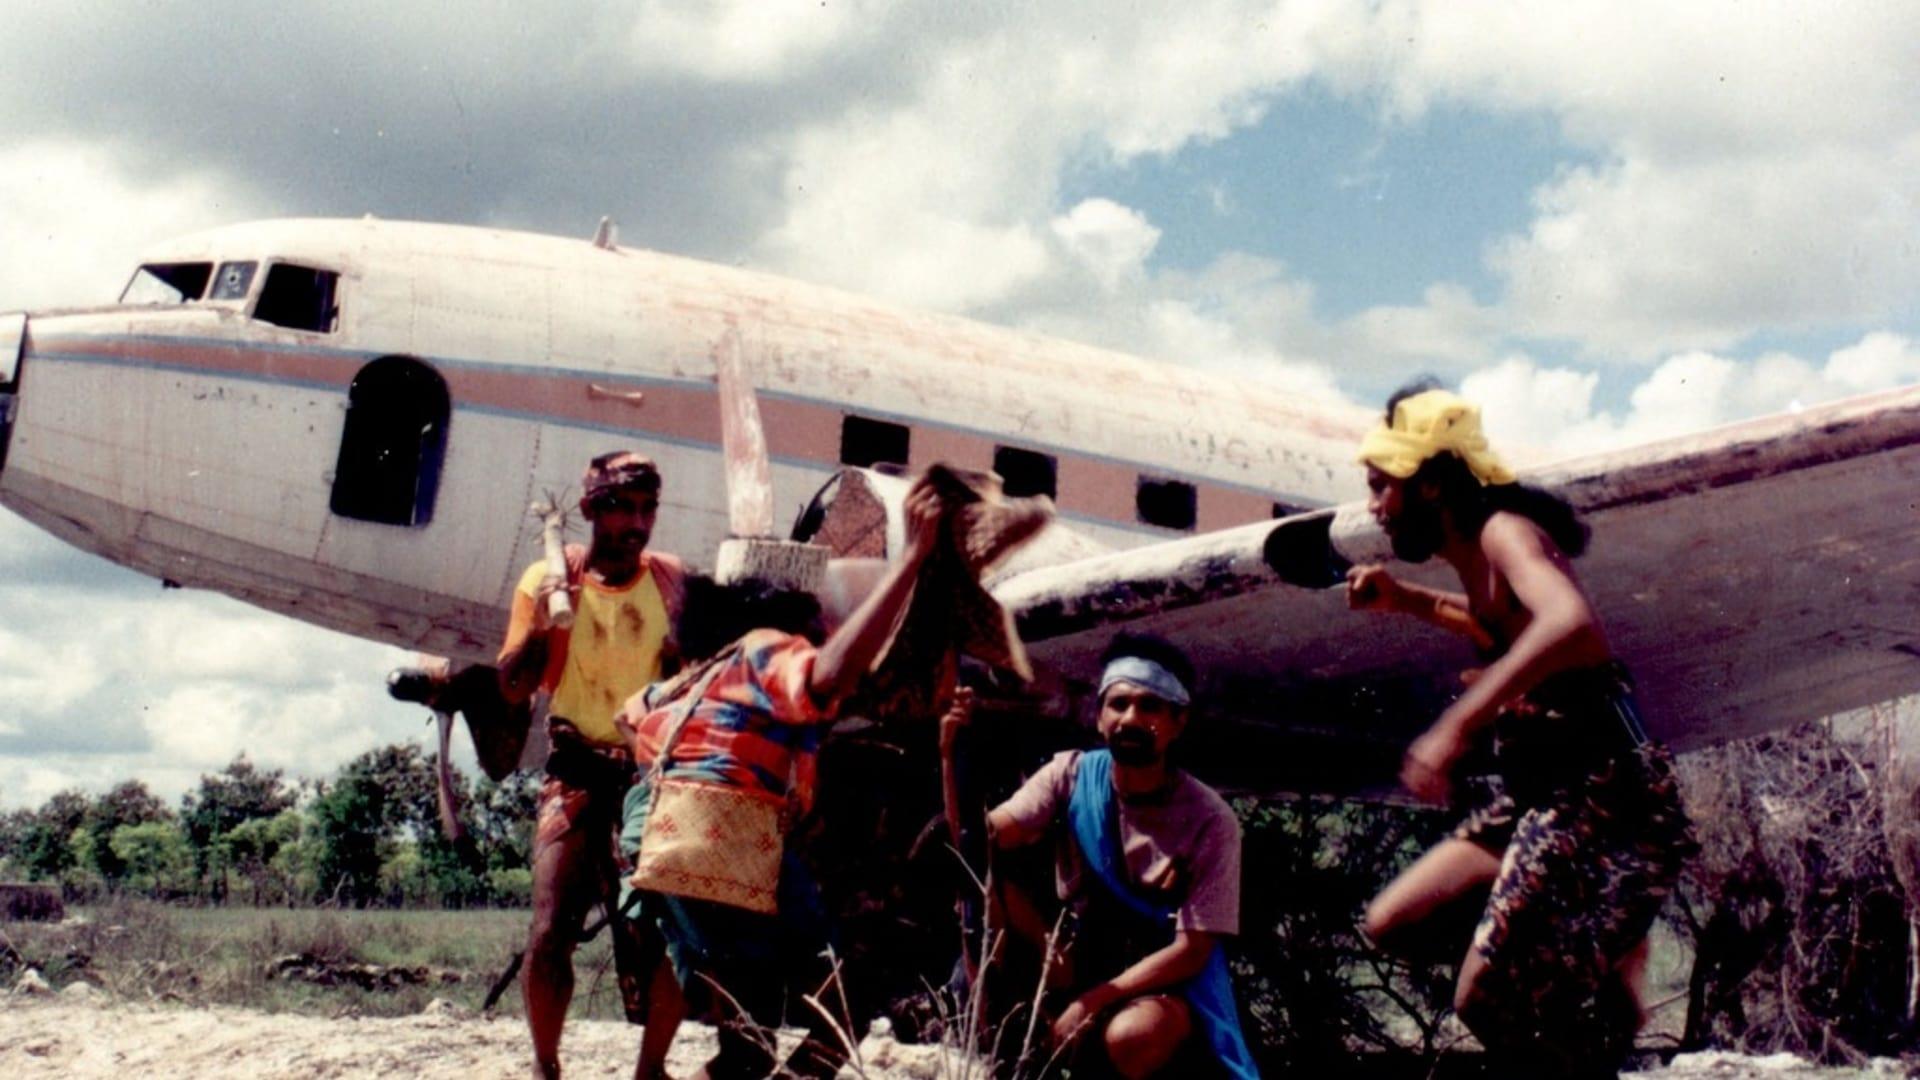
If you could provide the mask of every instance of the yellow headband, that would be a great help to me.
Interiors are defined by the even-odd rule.
[[[1410,396],[1395,405],[1391,424],[1376,428],[1364,438],[1358,460],[1400,480],[1410,478],[1426,460],[1443,451],[1454,452],[1484,486],[1513,483],[1516,479],[1489,447],[1483,431],[1478,407],[1446,390],[1432,390]]]

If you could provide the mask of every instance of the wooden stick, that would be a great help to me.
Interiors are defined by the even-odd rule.
[[[533,514],[542,519],[541,537],[548,574],[562,581],[563,586],[549,594],[547,616],[551,626],[561,629],[569,629],[573,621],[573,612],[568,589],[564,585],[569,577],[564,547],[565,512],[559,508],[558,501],[550,496],[546,501],[534,504],[530,509]]]

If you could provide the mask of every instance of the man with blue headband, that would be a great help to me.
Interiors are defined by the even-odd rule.
[[[1234,1077],[1257,1076],[1235,1009],[1221,944],[1239,931],[1241,835],[1235,814],[1220,795],[1168,761],[1168,753],[1189,722],[1195,671],[1184,653],[1163,639],[1122,635],[1105,650],[1098,690],[1098,729],[1104,749],[1059,753],[987,817],[993,845],[1008,850],[1051,838],[1056,844],[1056,891],[1068,914],[1065,944],[1051,984],[1066,995],[1051,1030],[1063,1053],[1089,1065],[1103,1057],[1124,1078],[1190,1073],[1209,1058]]]

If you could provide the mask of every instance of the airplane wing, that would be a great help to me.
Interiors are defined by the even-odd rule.
[[[1735,737],[1920,691],[1920,388],[1910,388],[1535,470],[1524,479],[1562,494],[1584,513],[1594,532],[1590,553],[1576,563],[1617,651],[1636,674],[1651,729],[1678,749]],[[1101,647],[1121,627],[1159,632],[1188,649],[1203,672],[1202,710],[1188,758],[1196,771],[1227,790],[1377,792],[1388,789],[1404,743],[1435,716],[1474,659],[1466,643],[1407,618],[1348,612],[1338,575],[1351,562],[1393,560],[1385,537],[1358,503],[1333,509],[1018,572],[995,583],[995,595],[1015,612],[1035,660],[1055,672],[1054,694],[1083,700]],[[1431,566],[1392,568],[1409,579],[1457,589],[1438,560]]]

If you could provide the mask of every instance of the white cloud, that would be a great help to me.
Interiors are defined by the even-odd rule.
[[[1673,355],[1658,365],[1629,393],[1627,410],[1621,415],[1593,407],[1599,374],[1564,368],[1541,368],[1525,358],[1512,358],[1469,375],[1460,385],[1463,394],[1481,404],[1491,439],[1498,445],[1521,447],[1516,460],[1531,461],[1622,447],[1690,433],[1746,419],[1816,405],[1864,393],[1920,384],[1920,345],[1896,334],[1871,333],[1854,345],[1835,350],[1819,365],[1781,352],[1743,361],[1700,351]]]
[[[1612,425],[1593,415],[1593,397],[1600,378],[1594,373],[1561,368],[1540,368],[1525,358],[1513,357],[1469,375],[1460,383],[1460,394],[1480,405],[1490,440],[1516,465],[1604,445],[1612,437]]]
[[[1307,5],[1277,13],[1267,5],[1215,0],[1166,9],[1135,10],[1125,20],[1048,6],[970,10],[916,42],[915,64],[897,69],[890,102],[862,103],[772,142],[763,151],[786,159],[785,218],[755,247],[759,260],[788,272],[920,305],[966,312],[1008,304],[1021,292],[1047,289],[1049,276],[1072,271],[1047,242],[1062,170],[1074,161],[1121,162],[1225,136],[1259,118],[1276,87],[1307,75],[1313,59],[1307,42],[1330,16]]]
[[[818,63],[838,50],[874,37],[895,5],[885,0],[833,0],[832,4],[806,0],[651,0],[641,5],[628,36],[631,59],[645,72],[670,72],[716,82],[752,82],[791,76],[795,69]]]
[[[1053,218],[1051,231],[1078,260],[1088,268],[1106,289],[1113,290],[1122,280],[1139,278],[1162,232],[1140,213],[1106,198],[1092,198],[1081,201],[1066,214]]]
[[[246,190],[210,172],[192,169],[155,176],[105,145],[57,141],[41,141],[0,147],[0,278],[0,310],[111,302],[129,278],[140,248],[149,242],[257,213]]]
[[[31,805],[70,785],[96,792],[124,778],[142,778],[162,797],[174,800],[204,772],[217,770],[243,751],[263,766],[283,768],[296,778],[326,776],[349,758],[388,741],[427,741],[426,711],[387,698],[385,672],[411,661],[404,651],[323,631],[212,594],[161,590],[149,581],[101,589],[31,586],[7,573],[0,590],[10,624],[0,630],[0,699],[8,703],[0,729],[0,805]],[[97,560],[77,552],[62,553],[80,569],[56,568],[56,577],[77,580]]]
[[[1920,8],[1879,5],[1817,11],[1791,3],[1567,3],[1541,7],[1404,0],[1381,5],[1369,33],[1347,41],[1326,71],[1335,83],[1382,89],[1393,113],[1410,118],[1438,105],[1545,114],[1593,154],[1597,163],[1567,170],[1536,193],[1536,216],[1528,228],[1491,246],[1490,263],[1506,283],[1509,332],[1578,341],[1590,356],[1645,360],[1676,349],[1728,347],[1763,329],[1842,325],[1898,312],[1920,286],[1920,254],[1910,242],[1920,219],[1920,94],[1910,43],[1920,31]]]
[[[1837,140],[1864,146],[1913,127],[1912,41],[1920,28],[1920,10],[1900,5],[1862,5],[1817,10],[1786,0],[1722,0],[1673,6],[1656,0],[1576,0],[1544,6],[1442,0],[1390,0],[1380,6],[1369,35],[1339,53],[1339,71],[1375,76],[1401,114],[1417,114],[1440,102],[1513,110],[1547,110],[1564,117],[1570,133],[1595,146],[1621,147],[1630,155],[1676,160],[1758,148],[1786,150]]]
[[[1689,164],[1658,163],[1642,159],[1568,171],[1537,194],[1538,214],[1527,232],[1496,244],[1488,257],[1508,286],[1509,333],[1576,340],[1594,357],[1635,358],[1677,346],[1726,347],[1765,327],[1794,329],[1870,320],[1899,309],[1920,286],[1920,255],[1909,240],[1920,228],[1920,190],[1910,178],[1920,166],[1920,134],[1893,145],[1867,149],[1819,146]]]
[[[1865,393],[1920,383],[1920,347],[1906,337],[1886,332],[1875,332],[1868,335],[1855,345],[1838,350],[1831,355],[1822,371],[1822,377],[1827,383],[1848,393]]]

